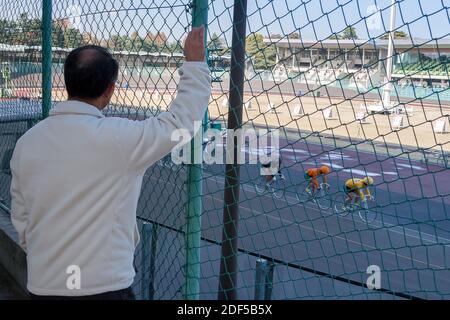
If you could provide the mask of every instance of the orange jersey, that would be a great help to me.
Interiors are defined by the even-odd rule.
[[[306,173],[312,178],[315,178],[320,175],[319,170],[318,168],[309,168],[311,169],[307,169]]]
[[[308,179],[308,176],[311,180],[311,184],[315,189],[319,189],[320,187],[317,177],[322,175],[323,177],[323,181],[326,185],[327,183],[327,176],[322,174],[320,168],[309,168],[311,169],[307,169],[305,173],[305,178]]]

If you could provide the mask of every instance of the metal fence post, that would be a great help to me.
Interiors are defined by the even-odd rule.
[[[255,295],[254,300],[271,300],[272,289],[273,283],[273,278],[274,264],[264,259],[257,259],[256,263],[255,286]]]
[[[237,243],[239,196],[240,166],[237,162],[239,150],[237,144],[230,140],[230,136],[235,136],[231,133],[242,126],[244,82],[245,54],[245,47],[247,4],[246,0],[234,0],[233,24],[232,45],[231,55],[230,88],[227,145],[233,144],[233,162],[226,164],[226,173],[224,195],[223,224],[219,288],[218,300],[233,300],[237,299],[236,287],[237,275],[237,255],[238,243]],[[227,152],[232,151],[227,148]]]
[[[202,124],[202,128],[197,134],[191,142],[191,163],[188,167],[188,176],[187,191],[188,197],[187,206],[186,229],[186,261],[185,265],[186,275],[186,280],[184,296],[186,300],[199,300],[200,257],[201,233],[202,193],[202,148],[203,132],[206,126],[207,118],[206,114]],[[197,27],[203,25],[205,26],[205,48],[206,46],[208,15],[208,0],[194,0],[192,8],[192,26]]]
[[[51,105],[52,78],[51,73],[52,75],[52,0],[43,0],[42,15],[42,100],[42,117],[45,118],[48,116]]]
[[[154,300],[155,289],[154,282],[155,284],[156,258],[157,247],[158,229],[158,225],[154,224],[152,225],[151,236],[151,246],[150,255],[149,276],[149,300]]]
[[[141,253],[141,296],[143,300],[149,300],[149,289],[148,291],[150,280],[149,281],[150,274],[148,257],[149,255],[149,248],[151,229],[151,224],[147,222],[143,222],[142,227]]]
[[[142,227],[141,257],[141,262],[142,266],[141,273],[142,271],[141,282],[141,295],[143,300],[154,300],[155,289],[154,288],[156,258],[157,246],[157,242],[158,226],[149,222],[143,222]]]

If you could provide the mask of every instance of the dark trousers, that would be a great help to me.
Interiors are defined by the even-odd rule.
[[[51,296],[35,295],[30,292],[30,296],[32,300],[135,300],[135,296],[133,292],[131,287],[124,289],[115,291],[105,292],[100,294],[81,296]]]

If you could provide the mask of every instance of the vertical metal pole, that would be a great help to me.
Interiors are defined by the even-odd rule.
[[[42,15],[42,95],[43,99],[42,104],[42,117],[45,118],[48,116],[51,105],[52,77],[51,79],[52,55],[52,0],[43,0]]]
[[[148,290],[149,286],[149,265],[148,261],[149,255],[149,248],[151,228],[151,224],[147,222],[143,222],[142,227],[141,253],[141,296],[143,300],[149,300]]]
[[[148,292],[149,300],[154,300],[155,289],[154,285],[155,279],[155,275],[156,267],[155,269],[156,261],[157,244],[158,226],[155,224],[152,225],[151,236],[151,245],[150,256],[149,277],[149,283]]]
[[[238,221],[240,166],[237,161],[240,150],[238,150],[238,144],[229,140],[233,135],[233,131],[242,126],[245,57],[245,45],[247,14],[247,0],[234,0],[233,26],[230,79],[230,93],[229,104],[227,145],[233,144],[233,163],[226,163],[226,174],[224,196],[223,223],[219,289],[218,300],[233,300],[237,299],[236,286],[237,275]]]
[[[143,300],[154,300],[154,295],[155,291],[154,289],[155,271],[157,244],[157,238],[158,226],[149,222],[143,222],[142,227],[141,255],[141,295]]]
[[[186,279],[184,299],[189,300],[199,300],[200,257],[201,233],[202,195],[202,142],[203,132],[206,126],[207,117],[206,114],[202,124],[203,129],[198,131],[197,135],[191,142],[191,163],[188,167],[188,177],[187,190],[188,196],[186,226],[186,261],[185,265]],[[204,25],[205,29],[205,46],[206,46],[208,15],[208,0],[194,0],[192,14],[192,26],[196,27]]]
[[[256,262],[255,288],[255,295],[254,300],[271,300],[272,288],[273,280],[273,276],[274,264],[264,259],[258,259]]]
[[[391,82],[392,78],[393,60],[393,51],[395,34],[394,29],[395,29],[396,13],[396,0],[391,0],[390,22],[388,50],[386,64],[387,64],[386,69],[386,75],[387,83],[384,90],[384,97],[383,102],[384,108],[390,108],[391,100],[391,96],[392,86]]]

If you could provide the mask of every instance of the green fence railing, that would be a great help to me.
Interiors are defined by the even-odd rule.
[[[450,34],[443,21],[448,21],[448,5],[441,1],[388,0],[375,2],[308,0],[295,1],[193,0],[135,1],[0,0],[0,211],[8,212],[10,205],[9,187],[10,181],[9,161],[17,139],[46,115],[54,103],[66,99],[62,65],[70,49],[86,44],[97,44],[108,48],[120,64],[117,90],[104,114],[141,120],[169,109],[179,81],[178,68],[183,62],[183,41],[191,26],[205,24],[209,67],[213,74],[212,93],[202,132],[202,152],[203,164],[177,165],[167,156],[148,169],[144,177],[137,215],[142,241],[136,252],[135,264],[138,271],[134,287],[140,299],[450,299],[450,283],[448,247],[450,243],[450,135],[449,131],[450,101],[449,78]],[[345,184],[353,179],[369,178],[375,181],[369,188],[374,199],[349,204]],[[327,184],[311,195],[306,171],[323,166],[328,166]],[[278,153],[282,159],[280,172],[274,172],[274,179],[262,174],[261,155]],[[246,135],[244,139],[234,138],[237,128]],[[227,159],[237,160],[231,163],[209,161]]]

